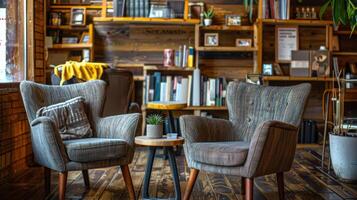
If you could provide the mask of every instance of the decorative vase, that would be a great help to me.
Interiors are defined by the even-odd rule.
[[[342,136],[329,133],[331,161],[334,171],[338,178],[346,182],[357,182],[357,154],[354,152],[357,152],[357,137]]]
[[[150,138],[161,138],[163,135],[163,127],[162,123],[161,125],[155,125],[147,124],[146,131],[146,136]]]
[[[212,25],[212,19],[204,19],[204,24],[205,26],[209,26]]]

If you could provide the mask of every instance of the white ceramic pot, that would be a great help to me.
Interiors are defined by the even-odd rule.
[[[212,25],[212,19],[204,19],[204,24],[205,26],[209,26]]]
[[[147,124],[146,129],[147,129],[146,132],[147,137],[152,138],[161,138],[163,135],[163,127],[162,123],[161,125],[155,125]]]
[[[357,182],[357,153],[356,155],[357,149],[357,137],[342,136],[336,135],[330,133],[329,137],[330,141],[330,148],[331,160],[333,168],[335,173],[342,181],[351,182]]]

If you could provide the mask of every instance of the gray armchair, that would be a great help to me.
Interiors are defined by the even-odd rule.
[[[89,189],[89,184],[88,169],[106,167],[120,165],[123,173],[123,177],[132,200],[135,196],[129,169],[128,164],[132,162],[135,147],[134,143],[135,133],[140,118],[140,114],[127,114],[101,118],[102,109],[105,96],[105,82],[97,80],[88,82],[63,86],[51,86],[39,84],[28,81],[21,82],[20,88],[26,111],[31,128],[31,133],[32,145],[35,161],[39,164],[45,167],[45,190],[48,195],[50,187],[50,170],[54,170],[59,172],[59,199],[64,199],[65,195],[66,183],[68,171],[82,170],[85,186]],[[84,96],[89,120],[94,133],[94,137],[82,139],[62,140],[54,122],[49,117],[42,117],[36,118],[36,111],[42,107],[66,101],[78,96]]]
[[[269,174],[276,173],[277,177],[279,192],[279,198],[284,200],[284,190],[283,173],[290,170],[294,157],[298,135],[298,130],[308,96],[311,88],[310,84],[302,84],[295,86],[285,87],[260,86],[241,82],[232,82],[228,85],[227,96],[227,102],[229,113],[229,120],[213,119],[195,116],[181,116],[180,121],[181,130],[185,141],[184,148],[187,161],[191,171],[188,184],[185,192],[184,199],[188,200],[200,169],[207,172],[241,176],[242,178],[242,192],[246,199],[253,199],[253,193],[254,177],[264,176]]]

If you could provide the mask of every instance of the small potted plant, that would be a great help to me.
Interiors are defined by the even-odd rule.
[[[147,137],[152,138],[161,138],[163,134],[163,118],[161,115],[157,114],[153,114],[149,116],[148,116],[146,120],[147,124],[146,128],[147,132],[146,133]]]
[[[204,20],[204,24],[205,26],[209,26],[212,25],[212,19],[214,16],[214,11],[212,7],[210,9],[204,12],[203,11]]]

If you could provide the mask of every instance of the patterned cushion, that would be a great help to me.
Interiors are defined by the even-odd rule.
[[[71,99],[64,102],[40,108],[36,113],[36,117],[45,116],[50,117],[55,123],[58,128],[60,133],[62,140],[83,138],[92,136],[92,132],[89,121],[85,112],[84,101],[85,101],[83,97],[78,97]]]
[[[208,164],[220,166],[238,166],[243,165],[246,159],[248,153],[249,147],[249,142],[238,141],[236,142],[230,142],[209,142],[193,143],[191,144],[192,152],[190,152],[193,160],[203,163]]]
[[[127,152],[127,144],[124,140],[120,139],[116,139],[94,138],[86,138],[84,139],[79,139],[69,140],[63,141],[67,151],[68,156],[71,161],[80,162],[89,162],[106,160],[111,159],[116,159],[125,156]]]

